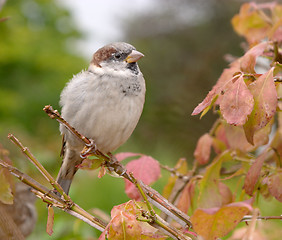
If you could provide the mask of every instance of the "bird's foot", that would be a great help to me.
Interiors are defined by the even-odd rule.
[[[97,147],[93,139],[88,139],[91,141],[89,142],[91,143],[87,144],[86,145],[82,151],[81,150],[80,156],[83,160],[84,159],[89,155],[96,152],[97,148]]]

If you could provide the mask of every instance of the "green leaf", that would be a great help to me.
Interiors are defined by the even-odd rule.
[[[220,175],[220,171],[223,161],[227,161],[232,159],[230,152],[226,151],[214,159],[212,164],[209,165],[206,169],[206,170],[205,174],[203,178],[200,182],[199,195],[198,203],[198,207],[202,208],[206,208],[219,207],[222,205],[222,197],[219,191],[218,182],[219,177]]]

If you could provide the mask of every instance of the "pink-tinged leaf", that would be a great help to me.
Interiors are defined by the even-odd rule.
[[[199,138],[196,148],[194,152],[194,156],[198,163],[203,165],[204,164],[208,163],[210,157],[211,147],[213,142],[213,138],[207,133],[205,134]]]
[[[269,238],[268,238],[262,233],[260,229],[256,229],[250,233],[249,228],[251,226],[246,226],[248,227],[242,227],[238,229],[235,230],[230,238],[227,239],[230,240],[237,240],[246,239],[246,235],[248,234],[252,234],[251,235],[249,239],[258,240],[269,240]]]
[[[220,174],[220,171],[222,164],[223,161],[227,161],[232,159],[232,158],[229,152],[225,152],[215,158],[213,161],[206,169],[205,175],[204,176],[202,180],[201,178],[199,190],[198,207],[202,208],[206,208],[219,207],[222,205],[222,197],[220,194],[218,186],[218,182]]]
[[[192,216],[191,219],[195,232],[206,240],[214,240],[222,237],[226,235],[235,228],[238,223],[240,222],[244,215],[248,214],[252,209],[251,205],[245,202],[235,202],[237,203],[232,203],[219,208],[201,209],[197,209]]]
[[[231,64],[230,68],[224,70],[217,82],[212,89],[208,94],[204,100],[195,108],[192,114],[192,115],[196,115],[203,111],[207,111],[216,101],[217,105],[219,101],[220,102],[218,98],[220,98],[222,93],[224,93],[229,86],[232,82],[233,75],[240,70],[239,66],[238,61]]]
[[[258,44],[249,50],[244,54],[244,56],[239,59],[240,64],[240,68],[242,72],[247,73],[255,73],[255,67],[257,58],[262,55],[266,48],[269,44],[269,42],[263,42]]]
[[[46,232],[49,233],[47,234],[51,236],[53,233],[54,217],[54,210],[52,206],[48,206],[48,216],[47,221]]]
[[[132,157],[138,156],[142,156],[142,154],[129,152],[122,152],[115,155],[115,156],[118,161],[122,161],[127,158]]]
[[[217,87],[216,84],[208,94],[204,100],[193,110],[192,115],[197,115],[201,112],[209,107],[213,102],[215,100],[218,93],[217,92]]]
[[[232,203],[234,199],[233,195],[231,191],[228,186],[221,182],[220,181],[218,185],[219,189],[219,192],[222,198],[222,205],[226,205]]]
[[[271,121],[268,125],[261,129],[256,132],[254,138],[254,145],[251,144],[247,141],[244,130],[242,126],[234,126],[227,124],[224,125],[226,133],[226,135],[230,149],[239,150],[243,152],[250,152],[254,150],[258,147],[268,143],[269,139],[269,134],[271,130],[272,123]]]
[[[253,96],[252,95],[245,83],[242,74],[230,87],[224,94],[220,103],[220,109],[223,116],[227,123],[234,125],[243,125],[247,120],[248,115],[252,112],[254,104]]]
[[[196,181],[193,179],[191,179],[186,185],[181,193],[177,204],[177,208],[182,211],[182,212],[187,213],[189,209],[193,204],[193,198],[195,193],[195,189]]]
[[[149,185],[156,181],[160,176],[160,169],[159,162],[151,157],[150,156],[142,155],[139,159],[130,161],[126,166],[126,168],[128,172],[132,172],[135,178],[142,181],[143,182],[148,185]],[[125,191],[128,196],[133,199],[137,200],[141,198],[140,194],[139,193],[134,184],[133,184],[127,180],[125,180]]]
[[[111,212],[111,220],[103,233],[99,238],[99,240],[103,240],[107,239],[111,240],[138,239],[146,239],[150,240],[157,239],[166,239],[167,237],[163,235],[158,233],[156,229],[149,225],[148,223],[139,221],[137,220],[137,216],[141,219],[141,212],[137,205],[142,207],[142,208],[146,209],[144,203],[139,202],[135,203],[132,201],[130,201],[114,207]]]
[[[277,173],[270,175],[267,179],[267,183],[269,191],[273,197],[274,196],[278,201],[282,202],[282,172],[277,172]]]
[[[229,148],[229,144],[226,136],[226,132],[224,126],[225,125],[221,123],[216,127],[215,134],[215,138],[214,136],[212,145],[214,150],[215,151],[217,155],[218,154],[222,153],[224,151]]]
[[[271,68],[269,71],[262,75],[253,83],[249,85],[249,88],[252,93],[254,97],[255,102],[254,104],[254,108],[248,120],[244,126],[244,130],[246,135],[246,137],[249,143],[254,144],[254,136],[255,132],[267,125],[272,119],[276,112],[277,102],[278,102],[276,89],[273,78],[273,72],[274,68]]]
[[[266,151],[260,155],[255,161],[250,168],[247,173],[244,185],[245,192],[252,197],[255,186],[258,181],[262,167],[267,155],[267,151]]]

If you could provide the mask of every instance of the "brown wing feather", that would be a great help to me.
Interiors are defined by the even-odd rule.
[[[62,157],[63,158],[65,154],[66,143],[65,139],[65,135],[63,133],[62,136],[62,145],[60,153],[60,157]]]

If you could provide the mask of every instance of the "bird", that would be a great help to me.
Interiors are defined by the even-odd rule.
[[[135,47],[125,42],[116,42],[107,45],[97,50],[94,54],[87,70],[83,70],[72,78],[66,85],[60,95],[61,114],[64,119],[79,132],[85,136],[93,140],[98,150],[105,154],[108,154],[117,149],[127,141],[136,127],[142,113],[145,100],[145,95],[146,89],[144,77],[138,66],[137,61],[145,56],[141,52],[137,51]],[[66,194],[69,194],[70,186],[74,176],[78,169],[78,165],[84,160],[80,153],[85,145],[64,126],[60,123],[60,131],[63,138],[63,145],[62,149],[63,157],[63,161],[56,180],[60,185]]]

